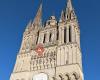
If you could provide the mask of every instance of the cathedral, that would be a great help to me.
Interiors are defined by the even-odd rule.
[[[37,11],[37,13],[34,19],[35,20],[30,21],[25,30],[23,34],[23,36],[21,46],[18,54],[17,55],[16,62],[12,74],[11,72],[10,80],[84,80],[83,72],[82,67],[82,56],[80,44],[80,28],[78,22],[77,17],[75,13],[74,9],[72,5],[72,1],[71,0],[67,0],[67,4],[65,9],[63,11],[62,9],[61,15],[58,21],[56,20],[55,16],[50,16],[50,17],[43,25],[41,20],[42,12],[42,2],[40,5]]]

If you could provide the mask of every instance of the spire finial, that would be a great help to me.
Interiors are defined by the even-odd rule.
[[[72,0],[68,0],[67,5],[67,9],[68,7],[71,11],[73,9],[72,4]]]
[[[62,10],[61,15],[61,21],[64,22],[65,20],[65,15],[64,10]]]
[[[42,7],[42,2],[44,1],[40,0],[40,7]]]

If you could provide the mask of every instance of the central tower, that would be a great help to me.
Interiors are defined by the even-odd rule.
[[[11,75],[10,80],[49,80],[84,80],[83,77],[82,65],[82,61],[81,59],[82,57],[80,45],[80,31],[78,21],[72,5],[71,0],[68,0],[66,9],[61,11],[61,16],[58,22],[55,17],[56,16],[51,16],[49,20],[48,19],[44,25],[42,25],[41,17],[42,15],[42,4],[40,4],[40,6],[37,12],[36,16],[34,20],[29,22],[23,35],[23,38],[20,50],[19,51],[14,69]]]

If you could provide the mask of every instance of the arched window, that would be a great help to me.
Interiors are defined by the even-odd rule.
[[[72,79],[74,80],[78,80],[79,78],[79,76],[76,72],[72,74]]]
[[[57,30],[57,41],[59,38],[59,30]]]
[[[52,33],[50,33],[49,38],[49,42],[51,42]]]
[[[44,34],[43,44],[44,42],[45,44],[46,38],[46,34]]]
[[[69,19],[69,15],[67,13],[67,19]]]
[[[66,80],[71,80],[69,74],[65,74],[66,78]]]
[[[64,29],[64,43],[66,43],[66,26]]]
[[[38,30],[37,35],[36,45],[37,44],[38,44],[39,32]]]
[[[71,31],[71,26],[69,26],[69,42],[73,41],[72,40],[72,39],[71,36],[72,38],[71,34],[72,36]]]
[[[72,17],[71,13],[72,15],[71,11],[69,15],[70,15],[69,19],[70,17],[70,21]]]
[[[63,75],[59,75],[60,80],[64,80],[65,79],[61,76]]]

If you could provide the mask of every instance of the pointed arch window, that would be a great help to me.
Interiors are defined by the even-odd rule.
[[[72,12],[70,12],[69,16],[70,14],[70,21],[72,18]]]
[[[60,80],[64,80],[63,79],[62,75],[59,75]]]
[[[39,32],[38,30],[37,35],[36,45],[37,44],[38,44]]]
[[[72,37],[71,34],[72,36],[71,31],[71,26],[69,26],[69,42],[73,41],[72,40]]]
[[[57,37],[56,37],[58,41],[59,37],[59,30],[57,30]]]
[[[46,38],[46,34],[44,34],[43,44],[44,42],[45,44]]]
[[[72,77],[75,79],[73,80],[78,80],[79,78],[79,76],[75,71],[72,75]]]
[[[64,29],[64,43],[66,43],[66,26]]]
[[[67,79],[67,80],[71,80],[69,74],[65,74],[65,75]]]
[[[49,41],[50,43],[52,39],[51,36],[52,38],[52,33],[50,33],[49,37]]]
[[[69,18],[68,14],[67,16],[67,20]]]

